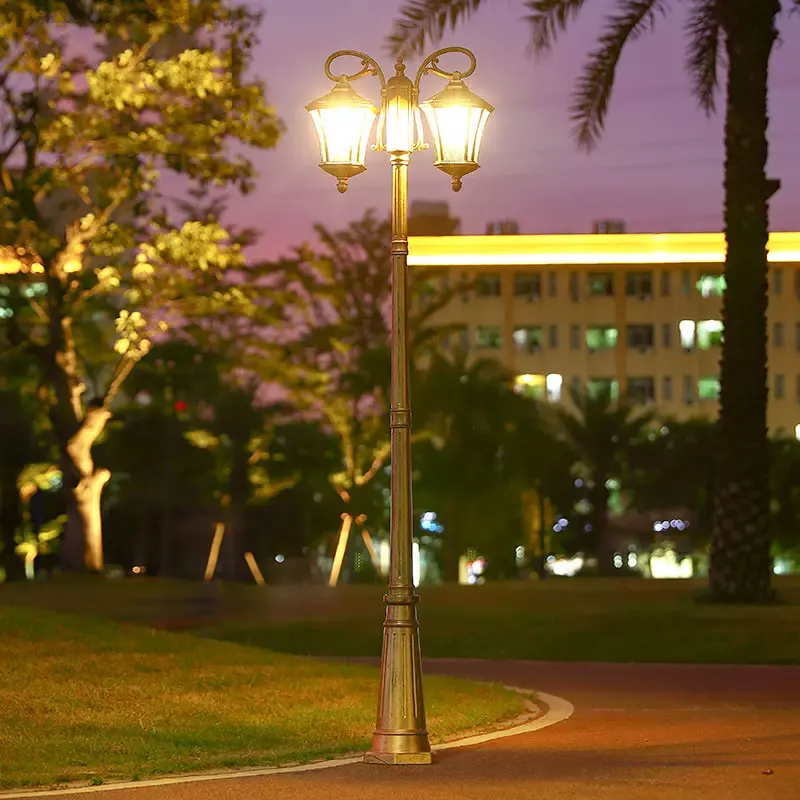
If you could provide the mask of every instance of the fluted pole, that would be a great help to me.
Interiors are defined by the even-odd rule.
[[[390,414],[391,468],[390,555],[389,589],[384,598],[386,613],[384,624],[378,716],[372,747],[365,757],[366,763],[403,764],[429,764],[432,760],[426,725],[422,681],[420,642],[416,608],[419,599],[413,583],[413,522],[408,334],[408,282],[407,189],[409,153],[393,153],[391,157],[392,173],[392,241],[391,254],[392,306]]]

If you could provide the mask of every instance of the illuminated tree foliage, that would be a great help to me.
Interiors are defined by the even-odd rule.
[[[334,232],[317,225],[318,244],[302,249],[299,268],[288,264],[287,282],[297,281],[298,272],[306,280],[305,302],[297,321],[302,333],[286,347],[293,366],[283,379],[294,404],[302,411],[320,419],[324,428],[334,436],[341,450],[340,468],[329,476],[330,484],[343,503],[340,539],[343,548],[353,521],[365,531],[369,509],[375,506],[371,483],[389,462],[390,450],[388,418],[390,317],[390,271],[391,224],[370,211],[343,230]],[[411,337],[409,353],[416,364],[449,329],[431,324],[431,317],[448,303],[459,287],[446,285],[428,270],[411,269],[409,279],[410,329]],[[415,441],[427,435],[420,429],[413,434]],[[369,536],[364,535],[365,545],[370,546]]]
[[[0,328],[1,346],[18,348],[36,359],[45,391],[45,401],[59,447],[69,496],[66,553],[92,571],[103,567],[100,495],[110,473],[95,466],[91,448],[106,426],[114,399],[134,365],[147,353],[155,336],[174,322],[202,316],[252,314],[257,310],[252,290],[229,277],[245,265],[241,243],[216,221],[193,218],[170,204],[164,187],[177,178],[183,186],[247,192],[253,188],[254,168],[240,147],[272,148],[278,140],[282,125],[265,101],[264,84],[248,75],[260,16],[228,0],[140,0],[134,3],[9,0],[0,19],[0,241],[0,272],[10,273],[12,292]],[[103,362],[92,371],[86,366],[90,354]]]

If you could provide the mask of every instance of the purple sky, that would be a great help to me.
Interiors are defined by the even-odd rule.
[[[449,178],[432,167],[431,151],[413,155],[410,173],[410,199],[447,200],[453,213],[461,218],[463,233],[482,233],[488,220],[517,219],[521,232],[588,232],[595,218],[624,218],[630,231],[719,230],[721,225],[722,117],[708,119],[694,105],[684,67],[684,5],[676,2],[673,16],[662,21],[657,32],[634,44],[621,64],[602,145],[589,155],[577,151],[570,137],[569,93],[602,18],[586,14],[551,56],[539,63],[525,54],[529,35],[521,0],[494,0],[443,44],[471,47],[479,65],[468,86],[497,107],[486,131],[479,172],[467,177],[458,195],[449,189]],[[321,69],[330,51],[349,48],[367,51],[390,73],[392,62],[382,48],[401,0],[253,0],[266,11],[256,67],[268,84],[269,97],[288,127],[277,150],[255,155],[261,183],[253,196],[231,202],[232,219],[264,231],[256,255],[273,258],[312,236],[313,222],[341,228],[369,207],[389,210],[390,172],[385,154],[369,153],[366,173],[352,180],[347,194],[337,194],[334,180],[318,169],[318,151],[305,104],[331,88]],[[782,178],[783,187],[772,202],[772,228],[800,229],[800,17],[782,17],[784,44],[777,48],[772,65],[770,176]],[[358,82],[357,91],[377,100],[377,81],[368,77]],[[444,82],[430,75],[423,80],[423,98],[439,90]],[[408,66],[413,78],[418,60]]]

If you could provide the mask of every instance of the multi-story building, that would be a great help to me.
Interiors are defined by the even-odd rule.
[[[498,357],[515,376],[519,391],[556,403],[568,398],[568,388],[608,387],[612,394],[655,405],[661,413],[679,417],[717,413],[718,363],[722,338],[721,301],[724,290],[724,239],[721,233],[637,234],[616,233],[579,235],[503,235],[419,237],[410,239],[410,266],[433,269],[435,278],[450,283],[464,281],[471,285],[440,313],[439,321],[464,326],[455,340],[477,357]],[[800,435],[800,232],[772,233],[769,245],[769,425],[772,432]]]

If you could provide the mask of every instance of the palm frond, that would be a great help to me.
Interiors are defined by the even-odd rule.
[[[690,11],[685,30],[689,40],[688,44],[686,65],[692,81],[693,91],[701,107],[709,115],[715,111],[716,91],[718,87],[718,66],[721,58],[720,47],[721,34],[720,0],[696,0]]]
[[[531,11],[525,18],[531,27],[531,39],[529,50],[535,55],[540,56],[550,51],[560,33],[564,32],[568,26],[577,16],[585,4],[585,0],[526,0],[525,7]]]
[[[602,133],[610,99],[613,89],[616,70],[625,45],[653,29],[657,16],[664,16],[668,7],[668,0],[619,0],[617,11],[608,17],[597,48],[590,54],[574,93],[571,115],[575,125],[573,132],[580,148],[589,151],[596,145]]]
[[[400,11],[401,17],[393,24],[393,29],[387,40],[387,48],[392,56],[406,56],[419,53],[428,43],[437,43],[448,28],[453,29],[460,23],[467,20],[482,4],[483,0],[410,0]]]

